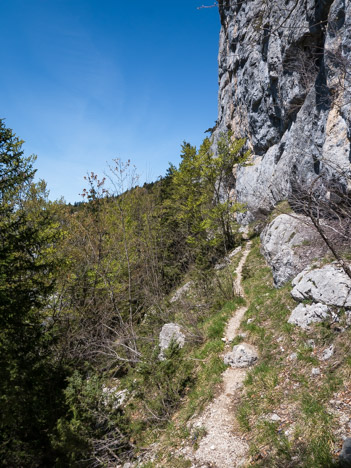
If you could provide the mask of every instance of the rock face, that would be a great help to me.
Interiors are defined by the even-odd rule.
[[[299,186],[308,187],[317,176],[321,176],[326,191],[329,182],[336,179],[346,186],[350,170],[351,112],[351,0],[274,0],[270,1],[254,0],[249,1],[219,0],[219,8],[222,26],[220,36],[219,65],[219,115],[214,137],[216,141],[221,132],[231,129],[236,137],[246,137],[252,152],[250,164],[235,167],[234,180],[236,200],[247,204],[248,212],[239,219],[245,225],[260,213],[266,213],[279,201],[299,192]]]
[[[240,344],[235,346],[234,345],[232,352],[227,353],[224,357],[224,363],[231,366],[231,367],[235,367],[239,368],[248,367],[252,365],[257,361],[258,357],[257,353],[254,347],[248,344]]]
[[[275,218],[264,230],[261,235],[261,241],[262,251],[266,260],[272,269],[274,282],[277,287],[281,286],[295,276],[310,264],[313,259],[321,256],[325,253],[326,247],[318,234],[307,217],[295,214],[293,215],[282,214]]]
[[[178,324],[172,323],[168,323],[163,326],[159,336],[159,344],[160,350],[159,359],[164,361],[164,352],[170,345],[172,341],[176,342],[181,349],[185,343],[185,335],[181,332],[181,328]]]
[[[329,317],[328,308],[326,305],[318,303],[310,305],[299,304],[292,312],[287,322],[296,325],[304,329],[308,329],[309,325],[313,323],[321,322],[325,320]]]
[[[351,281],[341,268],[334,264],[329,264],[321,268],[315,269],[307,268],[294,278],[292,283],[293,289],[291,293],[294,299],[301,301],[308,299],[331,306],[351,308]]]

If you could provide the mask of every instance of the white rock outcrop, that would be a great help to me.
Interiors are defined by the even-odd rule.
[[[317,269],[307,268],[295,277],[292,282],[293,288],[291,294],[295,300],[301,301],[309,299],[317,303],[322,303],[326,305],[340,307],[351,308],[351,279],[345,273],[342,268],[335,264],[329,264]]]
[[[304,329],[308,329],[310,324],[325,321],[329,317],[328,308],[326,305],[319,303],[310,305],[299,304],[292,312],[288,320],[288,323],[296,325]]]
[[[232,352],[227,353],[224,357],[224,364],[232,366],[230,367],[235,367],[239,368],[248,367],[254,364],[258,360],[258,355],[256,349],[251,345],[244,343],[234,346]]]
[[[189,281],[179,288],[176,291],[170,300],[170,303],[173,303],[185,297],[190,290],[193,285],[193,281]]]
[[[127,399],[129,394],[128,390],[126,389],[119,390],[119,386],[115,386],[109,387],[105,385],[104,384],[102,389],[103,395],[103,402],[104,406],[111,405],[113,409],[117,409],[123,405]]]
[[[168,323],[163,326],[159,336],[159,344],[160,350],[159,359],[164,361],[164,352],[170,345],[172,341],[176,343],[181,349],[185,343],[185,335],[182,333],[181,328],[178,324],[174,323]]]
[[[331,358],[334,354],[335,348],[333,344],[332,344],[321,353],[320,358],[321,361],[325,361]]]
[[[281,214],[274,219],[263,231],[261,235],[261,244],[262,252],[266,260],[272,269],[274,282],[277,287],[281,286],[286,282],[290,280],[309,265],[314,258],[322,256],[326,249],[319,235],[307,217],[301,215],[291,214]]]

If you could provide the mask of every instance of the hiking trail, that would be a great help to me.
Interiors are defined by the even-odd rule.
[[[198,447],[193,453],[187,454],[193,463],[192,468],[203,468],[207,467],[224,468],[243,467],[247,461],[248,453],[248,445],[244,438],[234,432],[238,424],[235,417],[234,405],[246,375],[248,369],[228,367],[222,375],[222,387],[220,392],[209,404],[202,414],[195,417],[192,421],[193,428],[203,428],[207,434],[200,440]],[[240,325],[248,306],[238,308],[227,324],[224,339],[226,343],[224,354],[231,350],[230,343],[237,335]],[[250,240],[247,244],[236,270],[236,276],[234,284],[236,294],[245,297],[242,285],[242,271],[251,247]]]

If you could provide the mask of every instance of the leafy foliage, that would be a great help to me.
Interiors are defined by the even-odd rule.
[[[198,151],[188,143],[183,143],[181,156],[182,160],[178,170],[172,167],[172,182],[169,200],[166,206],[171,211],[180,231],[188,246],[187,251],[191,261],[195,261],[204,267],[209,266],[214,258],[233,246],[235,242],[233,212],[241,208],[231,200],[229,188],[234,164],[245,160],[248,154],[241,151],[246,140],[239,140],[232,143],[230,135],[222,135],[218,145],[218,153],[215,158],[212,152],[212,143],[210,139],[206,138]]]
[[[92,173],[86,176],[87,187],[83,191],[84,202],[73,207],[48,201],[45,182],[34,183],[34,157],[25,158],[20,140],[0,122],[0,313],[0,410],[2,414],[0,425],[0,455],[5,466],[108,466],[128,459],[134,449],[132,427],[167,422],[196,379],[196,366],[174,342],[166,352],[166,359],[159,362],[156,341],[159,330],[171,313],[167,309],[167,295],[190,270],[209,302],[212,288],[208,268],[230,248],[235,245],[236,236],[233,212],[241,208],[231,200],[229,190],[232,166],[246,157],[242,150],[245,141],[233,142],[230,135],[223,135],[218,145],[218,155],[212,155],[211,140],[205,139],[199,150],[187,143],[182,146],[182,160],[178,168],[171,165],[165,177],[154,183],[139,187],[134,166],[116,159],[103,179]],[[112,385],[116,378],[128,379],[130,375],[135,377],[129,385],[137,410],[143,413],[136,418],[132,411],[106,400],[106,388]],[[202,343],[202,333],[198,329],[206,314],[192,309],[182,312],[195,342]],[[205,333],[217,337],[223,327],[224,316]],[[231,298],[231,287],[221,285]],[[214,359],[210,369],[218,367],[218,360]],[[208,392],[199,399],[210,398]]]
[[[59,460],[59,466],[99,466],[112,462],[116,463],[127,457],[131,449],[128,436],[128,422],[124,416],[117,399],[107,392],[100,377],[92,374],[87,380],[76,370],[73,375],[69,378],[68,385],[64,393],[68,409],[67,415],[59,419],[57,425],[57,434],[54,440],[54,445],[60,454]]]

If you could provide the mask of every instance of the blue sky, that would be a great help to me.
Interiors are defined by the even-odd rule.
[[[200,5],[214,2],[203,0],[0,0],[1,8],[0,24],[2,73],[0,77],[1,117],[6,119],[6,125],[26,142],[24,146],[26,154],[37,154],[38,176],[46,180],[53,199],[63,196],[69,202],[79,201],[84,182],[83,177],[90,170],[101,175],[113,158],[131,159],[138,169],[142,181],[150,181],[165,173],[169,162],[178,164],[181,142],[185,140],[197,145],[202,141],[206,129],[212,126],[217,117],[217,56],[220,23],[217,8],[197,9]]]

